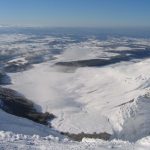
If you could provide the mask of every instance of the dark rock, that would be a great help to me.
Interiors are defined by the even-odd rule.
[[[59,62],[54,65],[57,65],[61,66],[76,67],[100,67],[104,66],[109,65],[123,61],[127,61],[130,60],[126,57],[122,56],[116,56],[114,57],[110,58],[112,59],[97,59],[81,60],[74,61],[64,62]]]
[[[27,118],[41,124],[47,125],[49,124],[48,121],[53,119],[56,117],[52,114],[47,113],[43,113],[37,112],[34,106],[33,102],[27,99],[23,96],[15,91],[10,89],[0,87],[0,101],[1,101],[0,105],[1,109],[2,109],[8,113],[21,117]]]
[[[139,59],[145,59],[150,57],[150,48],[145,48],[147,49],[138,50],[140,49],[136,50],[137,49],[133,50],[119,51],[113,50],[115,51],[106,51],[109,52],[117,54],[116,56],[113,56],[108,59],[96,59],[80,60],[64,62],[59,62],[54,65],[56,65],[72,67],[100,67],[113,64],[125,61],[131,61]]]
[[[121,104],[115,107],[119,107],[125,105],[129,103],[133,103],[134,101],[134,99],[133,99],[129,101]]]
[[[41,56],[42,55],[37,55],[35,56],[26,57],[26,61],[27,59],[29,63],[32,64],[37,64],[41,63],[45,61],[43,57],[43,55]]]
[[[5,73],[1,71],[0,72],[0,85],[6,85],[11,84],[11,80],[9,76]]]
[[[28,63],[22,64],[12,63],[8,63],[4,68],[5,72],[13,73],[17,72],[21,72],[29,69],[32,68],[32,65]]]
[[[77,141],[82,141],[83,138],[91,138],[98,139],[109,140],[111,136],[111,134],[105,132],[101,133],[92,133],[94,134],[82,133],[84,132],[77,134],[67,133],[61,132],[62,135],[65,135],[72,139],[72,140]]]
[[[42,124],[46,124],[47,125],[48,124],[47,121],[50,120],[54,119],[56,117],[52,114],[47,113],[49,112],[44,113],[40,113],[36,112],[36,113],[31,112],[33,113],[28,113],[28,115],[29,119],[30,119],[34,121]]]

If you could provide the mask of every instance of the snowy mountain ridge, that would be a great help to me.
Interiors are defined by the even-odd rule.
[[[11,82],[3,87],[15,90],[22,94],[28,99],[32,100],[36,109],[40,112],[51,112],[57,117],[51,122],[52,128],[38,124],[27,119],[11,115],[1,110],[0,111],[0,148],[3,149],[101,149],[118,149],[122,150],[127,149],[148,149],[150,146],[150,131],[149,127],[150,121],[150,96],[149,92],[150,88],[150,74],[149,70],[150,56],[150,39],[121,37],[119,38],[110,37],[104,40],[96,37],[79,38],[69,35],[51,35],[19,34],[0,34],[0,55],[1,53],[0,66],[2,71],[6,73],[11,80]],[[93,139],[83,138],[81,142],[73,141],[65,136],[61,135],[60,132],[74,134],[78,134],[83,132],[89,134],[97,133],[97,134],[106,132],[111,135],[110,141],[105,141],[98,139]],[[97,59],[96,65],[88,65],[89,62],[93,64]],[[82,67],[82,61],[85,61]]]

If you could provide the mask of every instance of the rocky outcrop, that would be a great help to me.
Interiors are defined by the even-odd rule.
[[[34,106],[33,102],[32,102],[26,98],[22,95],[13,90],[5,88],[0,87],[0,108],[7,112],[8,113],[21,117],[27,118],[41,124],[48,125],[50,120],[54,119],[56,117],[52,114],[48,113],[49,112],[43,113],[37,112],[37,111],[34,107]]]
[[[105,132],[101,133],[95,133],[91,134],[85,133],[83,132],[78,134],[68,133],[61,132],[62,135],[66,135],[67,136],[73,140],[76,141],[82,141],[83,138],[91,138],[98,139],[109,140],[111,136],[111,134]]]
[[[113,57],[110,59],[97,59],[81,60],[74,61],[62,62],[58,62],[54,65],[64,66],[73,67],[100,67],[104,66],[109,65],[123,61],[125,61],[130,60],[126,57],[122,56],[117,56],[119,57]]]
[[[117,54],[116,56],[113,56],[108,59],[94,59],[80,60],[68,61],[58,62],[54,65],[64,66],[73,67],[100,67],[110,65],[121,62],[126,61],[130,61],[138,59],[145,59],[150,57],[150,49],[148,48],[144,49],[146,50],[142,49],[142,50],[137,49],[139,50],[134,49],[129,51],[130,50],[119,51],[113,50],[115,51],[107,51],[109,52]]]
[[[0,72],[0,85],[4,85],[11,84],[11,80],[9,76],[5,73],[1,71]]]
[[[12,62],[13,63],[8,63],[4,68],[5,72],[7,72],[12,73],[25,71],[33,67],[32,66],[32,65],[28,63],[23,64],[19,64]]]

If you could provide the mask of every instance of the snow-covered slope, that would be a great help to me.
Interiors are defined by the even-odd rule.
[[[61,140],[52,136],[42,137],[36,135],[30,136],[19,134],[14,134],[10,132],[5,132],[1,131],[0,134],[0,149],[10,150],[8,149],[17,150],[21,150],[19,149],[26,150],[71,150],[92,150],[90,149],[97,150],[108,150],[112,149],[119,150],[149,150],[150,144],[150,137],[146,137],[142,139],[141,139],[135,143],[131,143],[126,141],[116,140],[109,141],[105,141],[93,139],[83,139],[82,142],[78,142],[68,141],[67,139]]]
[[[133,101],[123,105],[118,108],[117,107],[110,111],[110,112],[108,115],[109,120],[112,125],[114,132],[114,137],[116,137],[120,139],[132,141],[135,141],[142,138],[146,136],[149,136],[150,132],[149,126],[150,124],[150,120],[149,116],[150,112],[150,97],[148,92],[146,95],[140,96]]]
[[[14,133],[14,134],[18,134],[33,135],[46,136],[51,135],[57,137],[63,138],[63,136],[62,136],[57,132],[55,130],[51,129],[50,128],[40,124],[34,122],[27,119],[15,116],[12,115],[5,112],[0,109],[0,131],[4,131],[5,132],[10,131]]]
[[[62,136],[57,132],[51,129],[33,122],[26,119],[20,118],[6,113],[1,110],[0,111],[0,119],[1,117],[0,124],[0,149],[10,150],[9,149],[16,150],[20,150],[20,149],[25,150],[29,150],[33,149],[36,150],[53,150],[53,149],[57,150],[61,150],[65,149],[70,150],[74,149],[78,150],[85,149],[92,150],[90,149],[101,150],[115,149],[118,150],[132,150],[136,149],[143,150],[148,150],[150,145],[150,137],[146,137],[140,140],[135,143],[132,143],[125,141],[118,140],[106,141],[95,139],[88,139],[84,138],[81,142],[77,142],[71,141],[66,138]]]
[[[23,72],[14,74],[9,74],[12,78],[12,83],[9,87],[14,89],[24,94],[28,98],[33,100],[37,104],[41,106],[43,111],[49,111],[54,113],[58,117],[51,123],[55,128],[61,131],[76,133],[84,132],[89,133],[98,132],[96,133],[105,132],[103,131],[113,134],[112,122],[110,124],[110,118],[107,114],[111,113],[114,116],[116,116],[116,111],[119,112],[122,107],[122,104],[130,101],[142,95],[146,94],[149,88],[143,88],[143,83],[148,83],[150,74],[148,70],[150,69],[149,65],[150,59],[144,61],[135,63],[120,63],[118,64],[100,68],[79,68],[73,72],[68,73],[63,71],[57,67],[56,68],[52,65],[50,65],[50,62],[42,64],[35,65],[34,69]],[[142,121],[145,123],[145,120]],[[125,106],[128,104],[124,104]]]
[[[79,41],[68,35],[60,38],[57,36],[41,36],[21,34],[14,34],[10,35],[2,34],[0,37],[1,48],[0,53],[2,57],[0,66],[5,72],[8,64],[22,65],[28,64],[33,66],[20,72],[16,69],[13,73],[6,73],[10,76],[12,84],[4,86],[16,90],[35,103],[39,111],[48,111],[58,116],[52,122],[53,129],[34,123],[26,119],[19,118],[0,111],[0,148],[9,149],[58,149],[122,149],[148,149],[150,145],[149,135],[150,131],[149,127],[150,121],[150,105],[149,107],[150,99],[149,93],[150,87],[150,64],[149,39],[142,39],[122,37],[123,38],[109,38],[105,40],[94,38],[90,38]],[[85,139],[81,142],[74,142],[67,139],[54,130],[77,134],[82,132],[89,133],[101,133],[105,132],[111,134],[111,141],[104,141],[96,139]],[[84,60],[93,60],[95,59],[109,61],[109,63],[104,64],[99,67],[75,66],[70,67],[64,65],[62,66],[54,65],[59,62],[64,62]]]

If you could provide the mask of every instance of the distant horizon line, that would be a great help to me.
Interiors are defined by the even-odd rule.
[[[78,28],[89,29],[87,28],[94,29],[145,29],[143,28],[148,29],[150,29],[150,26],[58,26],[42,25],[9,25],[5,24],[7,25],[0,24],[0,28],[10,28],[8,27],[12,28],[10,27],[14,28],[12,27],[17,28],[63,28],[65,29],[70,28],[74,28],[74,29]]]

